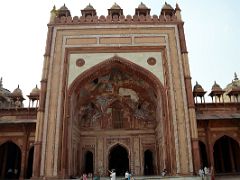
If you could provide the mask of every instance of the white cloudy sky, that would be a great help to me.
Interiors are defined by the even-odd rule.
[[[65,3],[71,12],[72,16],[80,16],[80,10],[86,7],[87,4],[91,3],[97,11],[97,15],[106,15],[108,10],[112,5],[115,2],[123,8],[125,16],[128,14],[133,15],[136,7],[140,4],[141,1],[151,8],[151,15],[155,14],[159,15],[161,9],[165,1],[157,0],[102,0],[43,0],[39,1],[27,0],[9,0],[1,2],[1,6],[0,15],[1,19],[0,36],[0,50],[1,54],[0,61],[0,77],[3,77],[3,86],[13,92],[19,83],[24,95],[28,95],[35,85],[40,85],[43,57],[47,32],[47,24],[49,20],[49,14],[54,4],[58,9]],[[182,11],[182,17],[186,25],[184,25],[192,77],[192,84],[194,85],[196,80],[209,92],[215,80],[224,88],[232,79],[235,71],[240,77],[240,22],[239,18],[240,6],[240,1],[234,0],[198,0],[167,0],[174,8],[177,1]]]

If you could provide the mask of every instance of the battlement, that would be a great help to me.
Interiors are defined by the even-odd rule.
[[[135,15],[128,15],[124,16],[123,11],[119,5],[115,3],[108,11],[108,15],[106,16],[102,15],[97,17],[97,13],[93,6],[89,4],[82,11],[82,16],[76,16],[72,17],[69,9],[64,5],[58,9],[54,6],[51,11],[50,22],[49,24],[95,24],[93,25],[100,24],[137,24],[141,23],[145,24],[158,23],[173,23],[182,22],[181,17],[181,11],[177,3],[175,9],[169,4],[165,3],[161,10],[160,15],[150,15],[150,10],[145,4],[141,3],[135,10]]]
[[[87,17],[81,16],[80,17],[76,16],[72,17],[70,16],[66,17],[64,16],[60,17],[56,17],[52,23],[50,24],[95,24],[93,25],[100,24],[125,24],[137,24],[141,23],[145,24],[158,23],[173,23],[182,22],[176,18],[178,17],[174,15],[173,16],[165,15],[167,16],[161,15],[159,16],[155,15],[151,16],[149,15],[145,16],[141,16],[133,15],[135,16],[127,15],[126,17],[123,15],[122,15],[118,17],[106,16],[101,15],[100,17],[96,16],[91,16]]]

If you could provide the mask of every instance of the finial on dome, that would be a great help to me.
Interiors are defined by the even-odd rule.
[[[50,12],[53,13],[51,12],[56,12],[56,7],[55,4]]]
[[[176,4],[175,11],[175,15],[177,18],[177,20],[181,21],[182,19],[181,14],[181,10],[177,2]]]
[[[238,80],[237,73],[235,71],[234,75],[234,79],[235,81]]]
[[[54,5],[52,10],[50,12],[50,23],[54,22],[54,21],[57,16],[57,12],[59,11],[56,10],[56,6]]]
[[[175,12],[176,10],[181,11],[180,7],[179,7],[178,3],[176,3]]]

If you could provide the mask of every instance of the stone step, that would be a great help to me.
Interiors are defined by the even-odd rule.
[[[160,176],[136,176],[135,175],[134,180],[159,180],[157,179],[164,180],[203,180],[199,177],[195,176],[184,177],[180,176],[182,177],[178,176],[164,176],[166,177]],[[100,180],[110,180],[110,177],[101,177]],[[116,180],[125,180],[125,178],[123,177],[117,177]]]
[[[134,180],[212,180],[211,179],[210,177],[206,177],[203,179],[201,177],[197,176],[190,176],[186,177],[178,176],[164,176],[166,177],[160,176],[136,176],[135,175]],[[236,175],[232,176],[217,176],[216,175],[215,180],[240,180],[240,175]],[[110,180],[110,177],[101,177],[100,180]],[[125,178],[123,177],[117,177],[116,180],[125,180]],[[81,180],[81,178],[77,179],[80,180]],[[88,178],[88,180],[92,180],[90,179]]]

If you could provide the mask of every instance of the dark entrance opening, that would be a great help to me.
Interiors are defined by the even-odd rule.
[[[206,148],[205,144],[203,142],[199,141],[200,156],[201,167],[204,168],[205,167],[209,167],[208,164],[208,160]]]
[[[27,170],[26,174],[26,178],[29,179],[32,177],[32,172],[33,162],[34,148],[35,147],[31,147],[29,151],[28,158]]]
[[[18,179],[20,174],[21,166],[21,151],[19,147],[15,144],[12,142],[6,142],[0,146],[0,179]]]
[[[93,173],[93,153],[91,151],[87,151],[85,155],[85,173],[89,174],[87,173]]]
[[[124,176],[125,172],[128,171],[129,171],[129,162],[128,153],[126,149],[120,145],[115,145],[111,150],[109,156],[109,170],[115,169],[117,177],[118,176]]]
[[[152,175],[154,174],[153,165],[153,155],[152,151],[148,150],[147,149],[144,153],[144,175]]]
[[[231,138],[227,136],[224,136],[219,139],[219,141],[218,139],[214,145],[214,159],[215,169],[216,173],[239,173],[240,171],[240,150],[238,142]]]

